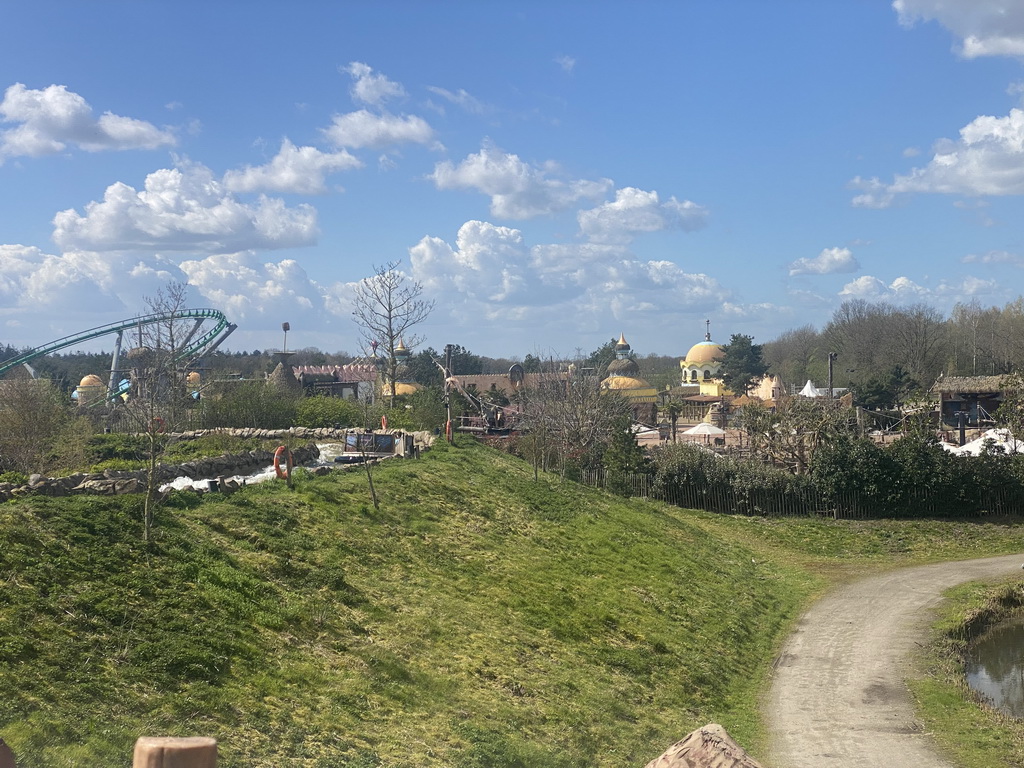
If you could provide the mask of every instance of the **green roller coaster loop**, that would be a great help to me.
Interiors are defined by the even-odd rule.
[[[219,310],[207,309],[185,309],[162,313],[155,313],[97,327],[50,342],[0,364],[0,378],[10,370],[39,357],[104,336],[122,334],[127,331],[163,322],[191,319],[198,321],[185,346],[175,354],[175,363],[187,363],[204,352],[213,349],[236,328]],[[214,324],[201,335],[192,339],[201,324],[208,320]]]

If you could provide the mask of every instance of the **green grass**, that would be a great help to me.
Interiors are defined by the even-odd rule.
[[[299,473],[292,493],[277,483],[248,488],[230,496],[176,494],[158,512],[154,545],[142,545],[139,500],[125,497],[36,498],[0,505],[0,735],[13,747],[22,766],[129,765],[132,744],[138,735],[206,735],[218,738],[223,766],[609,766],[642,765],[694,728],[717,721],[757,755],[765,746],[757,709],[775,651],[806,602],[847,571],[935,558],[1024,550],[1016,525],[997,523],[775,521],[715,516],[612,496],[546,476],[535,482],[530,466],[472,443],[450,448],[442,443],[418,461],[385,461],[373,474],[382,505],[374,510],[361,469],[317,478]]]

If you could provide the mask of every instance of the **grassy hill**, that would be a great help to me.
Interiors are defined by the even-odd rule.
[[[381,510],[374,510],[362,470],[299,478],[294,492],[273,483],[224,496],[176,494],[158,514],[156,540],[149,549],[141,542],[140,501],[126,497],[37,498],[0,505],[0,735],[14,748],[21,766],[126,766],[138,735],[206,735],[218,738],[223,766],[452,766],[456,767],[641,766],[691,729],[716,720],[747,747],[762,748],[756,708],[774,650],[802,605],[834,575],[837,563],[869,564],[1024,549],[1016,525],[918,522],[881,524],[754,520],[706,515],[609,495],[547,477],[535,482],[528,465],[479,445],[440,446],[417,461],[387,461],[374,472]]]

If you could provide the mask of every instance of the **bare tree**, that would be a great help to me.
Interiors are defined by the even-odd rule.
[[[395,404],[398,369],[396,350],[403,344],[408,348],[416,347],[423,338],[409,334],[410,329],[424,321],[434,308],[436,302],[422,298],[423,285],[398,270],[399,261],[393,261],[381,266],[374,266],[374,276],[362,279],[355,289],[353,317],[360,328],[364,346],[377,350],[382,347],[385,367],[384,375],[389,387],[390,407]]]
[[[591,371],[584,372],[574,369],[561,373],[541,373],[525,397],[524,420],[532,440],[535,474],[540,462],[544,469],[551,454],[557,456],[560,474],[564,477],[570,465],[584,466],[598,461],[624,419],[628,422],[631,412],[630,404],[616,392],[600,389],[600,376]]]
[[[126,355],[132,368],[132,389],[125,411],[135,430],[146,438],[146,482],[143,514],[144,540],[148,542],[151,537],[160,479],[158,465],[170,439],[170,433],[181,424],[185,414],[185,371],[181,369],[178,357],[187,337],[187,320],[176,315],[187,307],[188,284],[171,281],[153,296],[144,299],[150,314],[159,314],[165,317],[159,322],[139,326],[136,340],[138,345]]]

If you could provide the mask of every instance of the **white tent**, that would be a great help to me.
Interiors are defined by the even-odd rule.
[[[815,398],[825,396],[823,392],[813,385],[812,381],[808,379],[804,387],[800,392],[799,395],[804,397]]]
[[[688,435],[721,436],[726,434],[726,431],[712,424],[704,422],[702,422],[684,432],[681,434]]]

